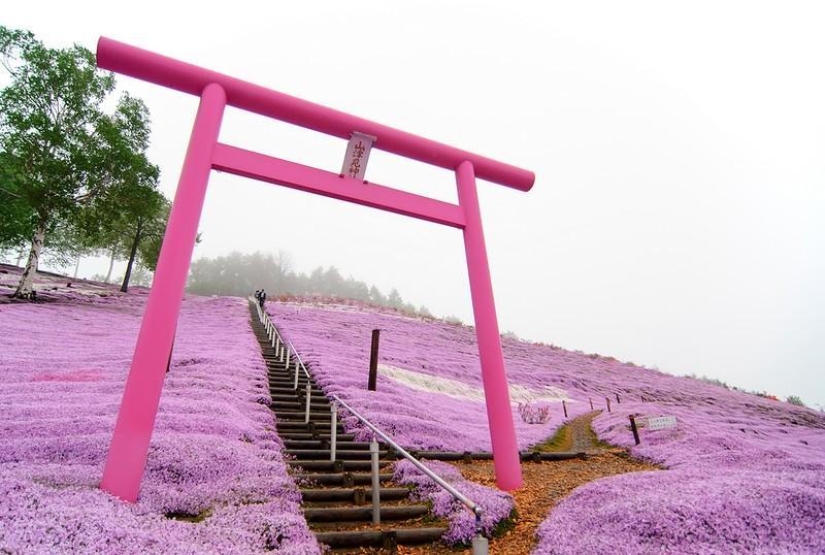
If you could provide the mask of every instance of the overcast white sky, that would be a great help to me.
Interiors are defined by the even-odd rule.
[[[2,25],[28,29],[53,48],[79,43],[93,50],[100,34],[535,171],[537,184],[526,194],[482,181],[479,188],[500,326],[522,337],[656,367],[670,373],[708,375],[738,386],[825,405],[825,105],[825,4],[818,2],[621,2],[361,1],[245,2],[226,3],[120,2],[13,2],[2,9]],[[203,237],[194,258],[237,251],[288,252],[300,272],[327,265],[386,290],[396,286],[406,300],[441,314],[473,321],[460,231],[214,172],[201,222]],[[230,109],[222,130],[221,141],[337,172],[344,156],[345,142]],[[161,167],[163,192],[173,197],[198,99],[120,76],[119,85],[145,100],[154,118],[151,157]],[[367,172],[368,180],[454,202],[454,174],[374,151]],[[80,274],[103,271],[85,262]]]

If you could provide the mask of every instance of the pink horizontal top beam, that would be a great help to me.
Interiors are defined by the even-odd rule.
[[[180,91],[199,96],[208,84],[217,83],[225,90],[228,104],[234,107],[348,140],[355,130],[378,138],[373,147],[453,171],[464,161],[472,162],[477,178],[523,191],[530,191],[535,179],[533,172],[405,132],[222,74],[101,36],[97,48],[97,63],[99,67]]]
[[[310,167],[228,145],[218,143],[215,147],[212,159],[212,167],[216,170],[285,186],[295,189],[355,203],[462,229],[465,225],[464,211],[457,205],[371,183],[367,184],[357,179]]]

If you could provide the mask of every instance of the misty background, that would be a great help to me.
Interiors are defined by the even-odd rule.
[[[3,25],[30,30],[52,48],[77,42],[93,50],[100,34],[534,171],[537,184],[527,194],[479,181],[479,192],[500,328],[524,338],[618,358],[676,374],[706,375],[746,389],[802,398],[809,405],[825,405],[825,324],[825,157],[824,7],[818,2],[694,2],[682,5],[647,2],[552,3],[467,1],[398,3],[368,0],[354,4],[334,2],[266,3],[199,4],[197,8],[153,1],[116,7],[103,1],[17,3],[3,8]],[[298,274],[333,267],[343,276],[388,293],[394,289],[411,305],[473,323],[461,233],[453,229],[279,187],[213,172],[200,225],[202,238],[193,259],[227,257],[231,252],[287,255]],[[220,134],[223,142],[336,172],[343,161],[345,141],[229,109]],[[149,156],[162,169],[161,189],[172,199],[198,102],[195,98],[118,75],[119,87],[143,99],[151,111],[153,133]],[[453,173],[372,150],[367,180],[452,202],[457,200]],[[107,260],[83,260],[78,275],[106,274]]]

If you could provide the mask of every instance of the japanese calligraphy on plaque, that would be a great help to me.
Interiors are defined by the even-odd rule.
[[[364,180],[367,163],[372,145],[376,139],[375,137],[358,132],[353,132],[347,148],[341,174],[355,179]]]

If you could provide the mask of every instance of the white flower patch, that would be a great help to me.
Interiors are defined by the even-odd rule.
[[[485,398],[483,389],[469,385],[459,381],[404,369],[389,365],[378,364],[378,373],[387,377],[409,388],[430,393],[437,393],[458,399],[483,402]],[[545,386],[539,389],[532,389],[518,385],[509,385],[511,404],[515,404],[532,401],[553,402],[570,401],[565,390],[550,386]]]

